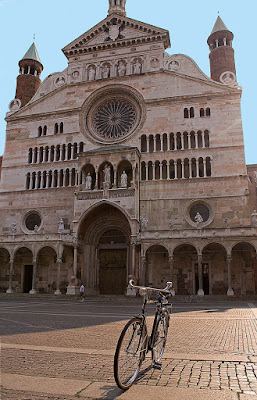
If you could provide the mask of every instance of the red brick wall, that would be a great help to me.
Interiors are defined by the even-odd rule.
[[[247,165],[247,171],[249,178],[249,188],[250,202],[250,206],[253,212],[254,209],[257,210],[257,182],[256,180],[255,173],[253,172],[257,171],[257,164],[250,164],[252,165]]]

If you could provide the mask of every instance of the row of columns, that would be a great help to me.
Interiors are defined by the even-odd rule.
[[[197,259],[198,267],[198,288],[199,286],[198,293],[197,291],[198,296],[204,296],[203,283],[203,268],[202,270],[203,259],[201,254],[199,254]],[[234,292],[232,288],[232,284],[231,265],[232,256],[228,255],[226,259],[227,263],[227,269],[228,283],[227,296],[233,296]],[[139,278],[141,285],[145,285],[146,263],[146,257],[142,255],[141,260],[141,269]],[[170,255],[169,258],[170,279],[173,283],[174,258]]]
[[[163,167],[166,168],[166,172],[165,176],[168,176],[165,179],[178,179],[178,169],[181,165],[181,178],[183,179],[196,177],[196,178],[200,177],[200,167],[199,160],[195,160],[195,177],[193,171],[192,159],[188,161],[188,176],[186,176],[185,172],[185,161],[181,159],[181,162],[174,161],[174,177],[171,176],[170,166],[173,164],[164,164],[160,162],[156,162],[149,166],[149,163],[145,163],[145,180],[149,180],[149,175],[150,167],[152,170],[152,179],[156,181],[156,167],[159,170],[160,180],[164,179],[163,177]],[[207,177],[207,163],[206,159],[203,159],[203,177]],[[141,167],[141,175],[140,179],[143,180],[142,171],[142,162]],[[209,159],[209,166],[211,171],[211,159]]]
[[[62,145],[59,147],[57,146],[53,148],[49,148],[47,147],[42,149],[35,149],[32,152],[31,156],[29,155],[32,164],[37,164],[41,163],[62,161],[71,160],[77,159],[78,157],[77,153],[78,149],[77,145],[73,144],[69,145],[65,144],[67,145]],[[83,151],[83,148],[79,150]]]
[[[77,185],[78,179],[78,175],[77,170],[73,169],[68,169],[64,171],[62,170],[56,171],[56,174],[51,171],[46,171],[45,174],[40,172],[28,173],[27,180],[26,189],[33,190],[33,189],[56,188],[65,187],[69,187]]]
[[[174,148],[171,148],[171,138],[169,133],[165,137],[167,137],[167,150],[184,150],[186,147],[188,150],[192,149],[196,149],[200,148],[199,145],[200,142],[198,133],[194,133],[194,147],[192,144],[192,133],[187,133],[187,142],[185,138],[185,134],[181,134],[181,135],[174,134],[173,139],[174,137]],[[157,137],[153,135],[152,137],[148,136],[146,138],[146,152],[149,153],[150,151],[150,140],[153,140],[153,152],[157,152]],[[164,135],[163,133],[161,136],[160,134],[160,152],[164,151]],[[201,144],[201,148],[205,148],[208,147],[207,143],[204,141],[206,141],[205,134],[202,134]],[[187,147],[185,146],[187,143]]]
[[[25,68],[23,67],[21,67],[20,74],[23,75],[25,74]],[[31,75],[31,67],[29,64],[28,69],[28,70],[26,74]],[[38,76],[38,72],[36,69],[33,74],[34,76]]]

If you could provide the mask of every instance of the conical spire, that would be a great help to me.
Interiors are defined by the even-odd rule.
[[[218,16],[212,31],[211,34],[216,33],[214,32],[225,31],[229,31],[229,30],[224,23],[220,17],[221,16]]]
[[[125,10],[126,4],[126,0],[109,0],[109,9],[108,13],[109,15],[114,14],[119,14],[123,16],[126,16],[126,8]]]
[[[39,62],[41,64],[42,64],[38,54],[38,52],[36,48],[34,41],[31,46],[22,59],[25,60],[33,60]]]

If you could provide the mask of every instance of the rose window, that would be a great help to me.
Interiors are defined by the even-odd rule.
[[[92,117],[93,123],[93,128],[97,135],[105,139],[112,139],[121,138],[129,133],[135,127],[137,120],[137,113],[135,107],[133,103],[126,99],[119,98],[115,99],[109,99],[99,105],[96,109]]]

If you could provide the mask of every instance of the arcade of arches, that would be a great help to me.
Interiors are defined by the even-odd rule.
[[[172,250],[160,244],[151,245],[145,248],[138,246],[132,232],[133,226],[123,212],[107,203],[102,203],[85,214],[82,218],[79,225],[79,249],[75,246],[64,245],[61,250],[53,247],[43,246],[34,255],[33,250],[25,246],[18,247],[15,251],[5,248],[0,248],[0,255],[1,265],[0,272],[1,290],[11,289],[16,292],[45,293],[65,293],[71,276],[75,273],[78,279],[82,281],[86,286],[88,293],[113,294],[125,294],[129,274],[134,275],[140,284],[145,284],[150,286],[163,287],[168,280],[173,280],[175,293],[179,295],[193,294],[216,295],[230,295],[253,294],[257,293],[257,264],[256,251],[252,243],[242,242],[233,244],[229,250],[218,243],[209,243],[200,250],[195,244],[186,243],[175,246]],[[78,271],[73,271],[75,263]]]

